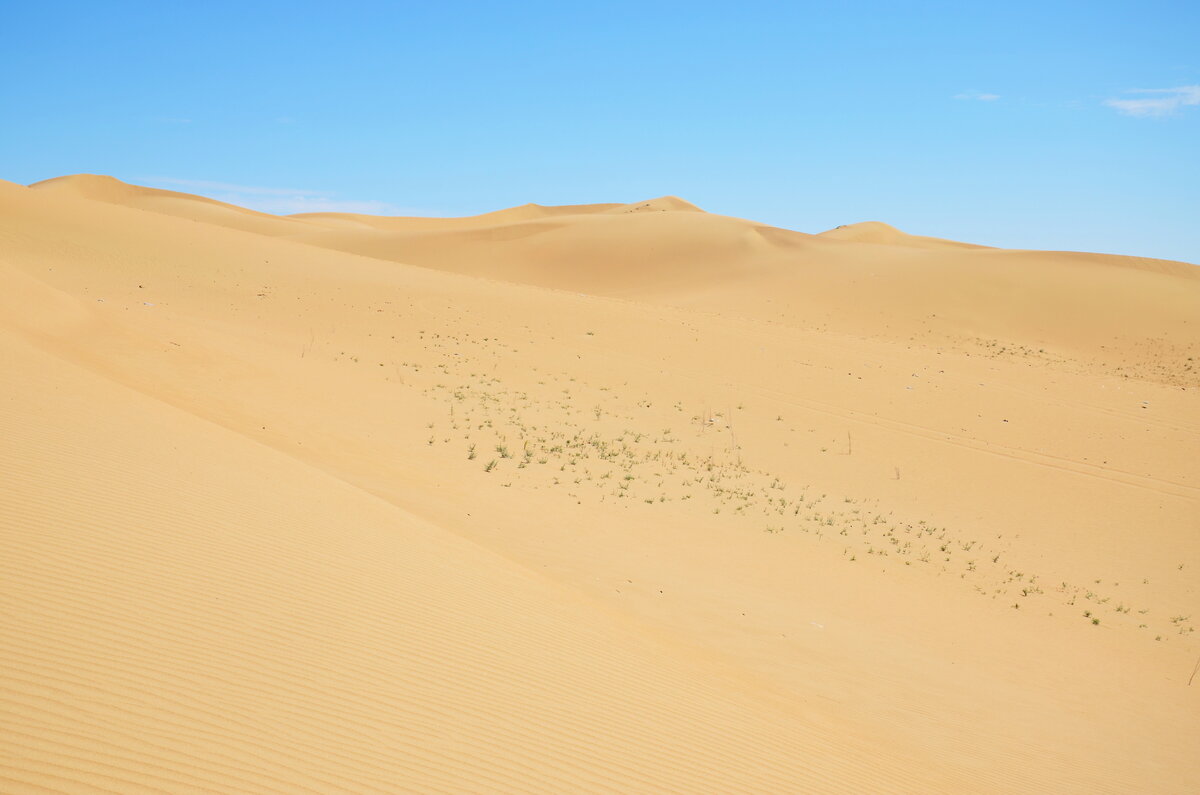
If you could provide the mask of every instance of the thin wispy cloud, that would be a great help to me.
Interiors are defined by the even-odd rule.
[[[193,192],[227,203],[272,214],[284,215],[298,213],[337,212],[381,215],[420,214],[410,208],[402,208],[386,202],[369,200],[351,200],[341,199],[325,191],[304,189],[241,185],[216,181],[156,177],[146,179],[143,183],[151,186]]]
[[[1104,100],[1104,104],[1115,109],[1122,114],[1141,117],[1159,117],[1173,115],[1182,107],[1200,105],[1200,85],[1191,85],[1172,88],[1152,89],[1133,89],[1123,93],[1136,96],[1128,98],[1112,98]]]
[[[954,95],[954,100],[967,101],[976,101],[991,102],[1000,99],[1000,95],[992,93],[973,91],[969,91]]]

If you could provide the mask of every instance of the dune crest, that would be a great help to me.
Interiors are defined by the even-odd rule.
[[[660,198],[628,204],[613,208],[607,211],[613,213],[670,212],[692,212],[701,213],[706,212],[693,204],[675,196],[664,196]]]
[[[260,234],[283,236],[294,233],[299,225],[286,218],[256,211],[197,195],[129,184],[110,176],[87,174],[75,174],[46,180],[29,185],[31,189],[63,196],[88,199],[192,220]]]
[[[984,249],[989,247],[955,241],[907,234],[885,223],[873,221],[839,226],[833,229],[820,233],[819,236],[826,239],[860,243],[928,248]]]
[[[704,212],[690,203],[673,196],[666,196],[661,198],[627,204],[540,205],[532,203],[476,215],[452,218],[379,216],[343,213],[308,213],[292,215],[288,217],[340,228],[367,228],[385,231],[422,231],[475,228],[579,215],[643,213],[648,212]]]

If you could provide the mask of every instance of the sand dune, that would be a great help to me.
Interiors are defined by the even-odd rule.
[[[386,231],[406,231],[411,232],[454,229],[459,230],[494,226],[566,216],[603,214],[622,214],[656,212],[703,212],[693,204],[674,196],[665,196],[657,199],[629,204],[541,205],[532,203],[478,215],[454,218],[377,216],[345,213],[316,213],[296,214],[288,217],[340,228],[368,228]]]
[[[0,449],[2,788],[8,791],[181,791],[1196,792],[1200,686],[1190,686],[1200,614],[1199,283],[1192,265],[1098,255],[1007,251],[933,242],[872,225],[809,235],[711,214],[672,197],[629,205],[527,206],[466,219],[390,219],[326,214],[279,218],[101,179],[70,178],[30,188],[0,182]]]
[[[675,197],[625,205],[526,206],[460,219],[389,218],[332,214],[293,216],[326,228],[296,232],[291,238],[311,245],[425,267],[588,294],[634,299],[718,313],[734,313],[761,321],[902,340],[914,335],[967,352],[1018,349],[1175,383],[1186,377],[1188,357],[1198,351],[1194,283],[1200,280],[1200,268],[1189,264],[1133,257],[1071,252],[1010,251],[907,234],[879,222],[853,224],[811,235],[707,213]],[[1150,357],[1128,353],[1142,347]]]
[[[826,740],[811,736],[805,754],[795,753],[794,716],[722,680],[729,674],[686,658],[669,645],[530,572],[304,464],[65,362],[7,333],[2,341],[7,370],[24,388],[5,392],[3,435],[5,569],[5,788],[93,786],[111,790],[209,788],[248,790],[443,788],[558,789],[580,787],[750,790],[855,778],[843,754],[829,754]],[[880,767],[860,754],[856,764]]]
[[[879,222],[863,222],[855,224],[845,225],[820,233],[825,239],[859,243],[869,243],[893,246],[903,246],[932,249],[980,249],[986,247],[960,242],[928,237],[909,235],[887,224]]]
[[[298,233],[293,239],[325,248],[460,273],[596,295],[634,299],[797,326],[901,340],[919,335],[927,342],[986,352],[1008,341],[1024,349],[1157,378],[1173,383],[1186,376],[1187,357],[1200,351],[1200,325],[1195,320],[1200,268],[1184,263],[1087,253],[1010,251],[905,234],[882,223],[863,223],[811,235],[697,211],[692,205],[656,199],[662,212],[628,214],[657,202],[611,207],[520,208],[467,219],[356,219],[357,226]],[[1133,361],[1127,351],[1143,345],[1156,351],[1150,360]]]
[[[196,195],[128,184],[109,176],[86,174],[78,174],[46,180],[30,186],[34,190],[45,191],[58,195],[84,198],[241,230],[266,235],[285,235],[295,233],[300,225],[288,218],[266,214]]]

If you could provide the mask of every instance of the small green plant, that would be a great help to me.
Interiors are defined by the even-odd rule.
[[[485,467],[485,472],[491,472],[496,467],[498,463],[496,459],[491,459]]]

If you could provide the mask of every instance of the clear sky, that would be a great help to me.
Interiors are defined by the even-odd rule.
[[[253,2],[0,2],[0,178],[23,183],[76,172],[107,173],[132,182],[195,192],[275,212],[327,209],[409,214],[469,214],[532,201],[546,204],[625,201],[675,193],[709,210],[810,232],[862,220],[882,220],[910,232],[1011,247],[1091,250],[1200,261],[1200,0],[945,2]]]

